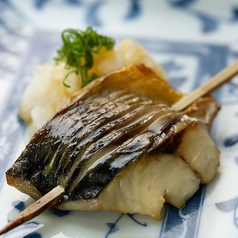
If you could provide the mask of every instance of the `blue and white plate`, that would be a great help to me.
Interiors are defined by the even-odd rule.
[[[171,85],[186,93],[191,91],[204,82],[238,57],[238,1],[198,1],[193,0],[143,1],[136,0],[106,1],[67,0],[63,1],[31,0],[0,0],[0,215],[0,226],[4,225],[33,201],[32,199],[6,184],[5,177],[5,172],[18,156],[27,142],[25,134],[27,129],[17,116],[18,109],[25,86],[31,80],[33,72],[38,64],[51,61],[56,48],[60,45],[60,31],[67,27],[74,27],[84,29],[89,25],[93,26],[99,31],[114,37],[118,42],[124,38],[132,38],[147,49],[156,61],[166,69]],[[1,237],[26,237],[37,238],[60,237],[97,238],[147,237],[180,238],[221,238],[225,237],[232,238],[238,237],[238,122],[238,77],[233,80],[217,91],[214,95],[222,108],[212,127],[212,136],[221,152],[221,165],[215,178],[208,186],[202,186],[196,194],[189,201],[184,209],[177,209],[167,204],[163,209],[163,221],[156,221],[149,217],[136,214],[123,214],[112,212],[88,212],[74,211],[62,212],[52,209]]]

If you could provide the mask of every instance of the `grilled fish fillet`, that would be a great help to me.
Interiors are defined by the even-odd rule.
[[[126,213],[137,213],[149,215],[157,219],[161,219],[161,210],[165,201],[177,207],[183,207],[188,199],[198,190],[200,183],[208,183],[214,176],[219,165],[219,152],[209,134],[209,128],[219,108],[215,100],[209,97],[199,100],[184,112],[178,112],[170,109],[171,105],[180,99],[184,95],[171,87],[164,79],[160,78],[152,71],[143,65],[133,66],[112,73],[94,81],[73,97],[71,102],[60,111],[34,135],[22,153],[6,174],[8,184],[37,199],[48,192],[59,184],[66,190],[56,208],[68,210],[111,210]]]

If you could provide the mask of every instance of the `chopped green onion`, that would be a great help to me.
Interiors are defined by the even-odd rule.
[[[102,48],[102,47],[106,47],[107,50],[112,50],[114,46],[115,42],[112,38],[100,35],[90,27],[89,27],[84,31],[72,29],[67,29],[62,32],[62,37],[63,45],[57,52],[58,56],[54,58],[56,62],[61,62],[59,61],[65,60],[66,64],[66,69],[73,69],[64,77],[63,83],[66,87],[70,87],[66,82],[68,75],[72,73],[80,74],[82,81],[82,87],[83,87],[93,80],[98,77],[96,74],[88,75],[88,70],[93,67],[93,53],[98,54]]]

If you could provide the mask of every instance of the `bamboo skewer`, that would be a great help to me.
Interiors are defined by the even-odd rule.
[[[179,111],[181,111],[188,107],[190,105],[195,101],[201,97],[206,95],[206,94],[210,93],[215,90],[228,81],[236,75],[238,74],[238,61],[235,61],[233,64],[227,67],[221,71],[205,83],[196,89],[192,92],[185,96],[174,104],[172,105],[172,109]]]
[[[49,208],[57,204],[57,203],[65,191],[62,187],[58,185],[58,186],[53,189],[48,193],[35,202],[23,211],[6,225],[5,227],[0,230],[0,235],[1,235],[28,221],[39,215]],[[201,97],[213,91],[232,78],[238,73],[238,61],[221,71],[207,82],[199,87],[189,94],[181,99],[179,101],[172,105],[172,109],[178,111],[182,111],[190,105],[195,101]]]
[[[12,220],[2,229],[0,231],[0,235],[1,235],[7,232],[24,223],[30,220],[39,215],[45,211],[49,208],[53,206],[57,203],[64,192],[64,188],[58,185],[53,189],[45,195],[32,204],[24,210],[19,214]]]

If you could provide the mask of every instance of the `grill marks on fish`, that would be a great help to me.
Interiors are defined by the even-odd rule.
[[[189,117],[182,113],[169,110],[166,105],[161,105],[158,101],[154,101],[147,98],[139,97],[133,93],[128,93],[124,90],[115,90],[107,95],[102,93],[97,95],[94,94],[83,100],[77,100],[72,104],[60,112],[38,132],[35,135],[15,164],[7,173],[28,181],[34,185],[43,195],[59,184],[65,188],[64,200],[91,199],[97,197],[98,195],[116,175],[119,171],[132,162],[141,158],[147,153],[157,149],[172,136],[177,134],[195,121],[197,120]],[[27,172],[21,173],[21,168],[24,166]]]
[[[78,158],[71,166],[71,170],[67,177],[69,182],[65,191],[74,196],[80,190],[80,194],[74,197],[78,199],[81,198],[86,199],[92,197],[92,191],[94,191],[93,197],[97,195],[105,185],[104,183],[108,183],[118,171],[129,162],[133,161],[132,152],[132,148],[126,149],[130,156],[123,154],[123,148],[122,150],[115,144],[117,140],[124,141],[121,137],[127,137],[129,138],[134,135],[126,135],[129,133],[133,133],[133,130],[137,130],[137,133],[140,133],[151,124],[157,121],[165,120],[162,124],[168,124],[166,116],[175,113],[166,113],[163,107],[144,101],[142,105],[135,105],[128,108],[124,104],[123,108],[129,109],[127,113],[120,113],[107,123],[98,128],[98,130],[92,132],[89,136],[80,141],[76,147],[81,149]],[[141,146],[146,144],[144,140],[141,144],[138,143],[139,139],[136,137],[137,143],[134,147],[137,148],[144,148],[139,151],[140,152],[134,153],[135,159],[147,152],[148,146]],[[123,100],[130,98],[132,102],[138,101],[136,97],[124,95]],[[114,129],[110,133],[104,136],[103,135],[111,130]],[[134,144],[126,141],[125,144]],[[153,140],[148,140],[152,145]],[[122,159],[122,157],[128,157],[128,159]],[[108,162],[112,161],[112,166]],[[91,195],[89,195],[89,190],[91,190]],[[148,138],[147,134],[143,137]],[[172,124],[175,121],[173,117]],[[151,133],[155,138],[155,134]],[[176,114],[181,115],[181,112]],[[114,161],[120,161],[120,163],[116,162]],[[106,170],[108,175],[106,177]],[[82,191],[87,190],[86,193]],[[122,148],[126,146],[124,144]],[[101,183],[100,180],[104,180]]]
[[[122,124],[126,120],[130,119],[135,113],[142,112],[145,108],[145,106],[141,106],[131,113],[127,113],[126,116],[119,115],[122,113],[125,113],[127,110],[133,108],[121,103],[117,105],[117,108],[113,103],[109,102],[108,104],[113,105],[102,109],[100,100],[97,100],[98,108],[99,110],[94,113],[98,114],[98,118],[94,120],[88,121],[84,128],[81,130],[77,130],[77,131],[68,144],[68,148],[65,150],[67,151],[69,147],[69,153],[65,153],[65,156],[61,156],[61,158],[66,158],[70,157],[70,160],[64,161],[66,163],[56,163],[60,166],[64,165],[63,171],[70,181],[72,174],[76,169],[76,175],[78,166],[82,167],[86,161],[82,161],[89,157],[85,151],[89,145],[92,145],[93,141],[99,138],[104,134],[117,125]],[[96,148],[94,153],[96,153],[102,144],[107,144],[111,141],[109,139],[105,140],[104,138],[104,142],[100,141],[99,143],[96,143]],[[111,117],[116,120],[110,121]],[[87,117],[91,117],[90,113]],[[106,113],[101,113],[102,110]],[[106,120],[108,123],[104,124]],[[114,118],[120,117],[117,119]],[[80,138],[80,141],[77,139]]]

